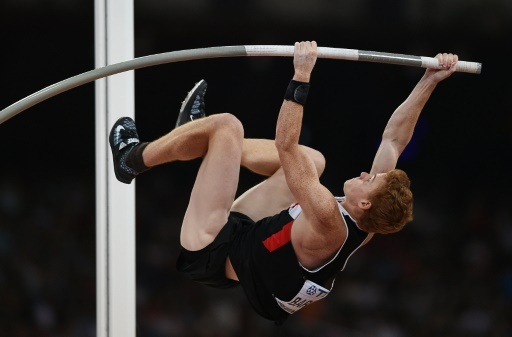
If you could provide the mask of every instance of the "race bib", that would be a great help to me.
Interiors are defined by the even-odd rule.
[[[279,306],[284,310],[290,314],[292,314],[308,305],[326,297],[329,294],[330,290],[318,285],[312,281],[306,280],[302,288],[296,296],[291,300],[287,302],[279,300],[276,296],[275,298]]]

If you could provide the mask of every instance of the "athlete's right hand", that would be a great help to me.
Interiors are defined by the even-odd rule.
[[[425,77],[429,78],[436,83],[438,83],[447,78],[451,76],[455,71],[458,60],[458,56],[456,54],[446,53],[440,53],[435,56],[439,61],[439,63],[444,67],[441,69],[427,69],[425,73]]]
[[[293,79],[297,81],[305,82],[309,82],[312,70],[316,62],[317,56],[317,43],[314,41],[307,41],[303,42],[296,42],[294,52],[294,62],[295,73]]]

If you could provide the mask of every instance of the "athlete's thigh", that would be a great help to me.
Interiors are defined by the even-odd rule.
[[[238,184],[242,146],[242,142],[234,138],[230,141],[211,142],[207,153],[204,157],[199,169],[191,194],[189,204],[184,217],[181,232],[181,243],[184,248],[192,251],[202,249],[213,241],[226,222],[235,197]]]
[[[252,220],[257,221],[265,217],[276,214],[288,207],[295,201],[295,199],[288,186],[285,177],[283,169],[281,168],[270,177],[261,183],[255,186],[247,191],[235,200],[231,209],[231,211],[239,212],[249,216]]]

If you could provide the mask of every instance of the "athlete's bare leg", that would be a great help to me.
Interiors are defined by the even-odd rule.
[[[274,174],[281,166],[279,157],[274,140],[266,139],[244,139],[241,165],[253,172],[260,175],[268,177]]]
[[[289,206],[295,201],[293,195],[288,187],[275,145],[274,140],[258,139],[244,139],[241,165],[256,173],[269,177],[268,179],[248,190],[235,200],[231,211],[239,212],[249,216],[252,220],[257,221],[265,217],[276,214]],[[302,146],[302,150],[306,151],[315,164],[319,175],[322,175],[325,165],[325,159],[321,153],[306,146]]]
[[[203,157],[190,198],[189,204],[183,220],[181,231],[181,245],[186,249],[192,251],[200,250],[212,242],[225,224],[237,190],[242,152],[243,136],[243,127],[237,118],[229,114],[217,114],[182,125],[161,138],[149,144],[143,152],[143,159],[146,166],[150,167],[167,162],[187,160]]]

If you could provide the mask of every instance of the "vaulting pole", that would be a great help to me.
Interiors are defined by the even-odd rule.
[[[294,46],[268,45],[233,46],[211,47],[176,51],[145,56],[113,64],[92,70],[72,77],[49,86],[11,105],[0,111],[0,124],[21,112],[51,97],[81,85],[112,75],[136,69],[169,63],[211,58],[234,57],[252,57],[257,56],[264,57],[272,56],[289,57],[293,56]],[[318,47],[318,58],[358,61],[437,69],[442,68],[437,59],[438,58],[401,54],[340,48]],[[455,71],[476,74],[481,74],[482,64],[478,62],[463,61],[458,60]]]

